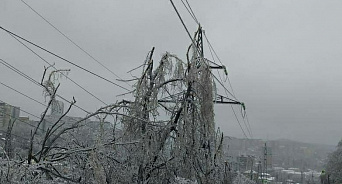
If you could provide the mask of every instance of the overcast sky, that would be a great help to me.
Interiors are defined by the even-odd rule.
[[[191,6],[217,53],[228,70],[235,94],[239,100],[245,102],[254,138],[271,139],[285,138],[300,141],[336,145],[341,138],[342,122],[342,97],[342,61],[342,1],[338,0],[321,1],[315,0],[237,0],[201,1],[189,0]],[[154,59],[156,62],[166,50],[185,60],[185,53],[190,41],[169,1],[165,0],[134,1],[102,0],[54,1],[24,0],[31,6],[64,33],[102,63],[122,78],[127,79],[131,76],[126,72],[142,63],[148,51],[154,46],[156,47]],[[91,59],[61,35],[19,0],[0,0],[0,25],[60,55],[113,81],[117,78]],[[44,69],[47,65],[5,32],[0,30],[0,57],[39,82]],[[116,96],[126,91],[97,78],[35,48],[31,47],[49,62],[54,63],[57,68],[71,69],[69,77],[104,101],[113,102],[122,98]],[[44,103],[41,89],[0,64],[0,81]],[[76,98],[78,105],[89,111],[93,111],[104,105],[66,79],[62,79],[59,94],[68,99]],[[227,136],[244,137],[229,105],[216,105],[216,123]],[[0,85],[0,100],[11,104],[37,115],[43,111],[44,107]],[[174,0],[191,34],[196,31],[197,26],[180,1]],[[82,111],[75,109],[71,114],[77,116],[85,116]],[[205,57],[211,58],[206,44],[205,46]],[[125,87],[130,87],[125,83],[119,83]],[[247,131],[241,119],[242,126]],[[22,112],[21,116],[28,116]],[[238,113],[240,108],[235,107]]]

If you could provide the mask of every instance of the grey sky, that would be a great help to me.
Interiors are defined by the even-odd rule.
[[[245,102],[254,138],[287,138],[295,140],[336,145],[341,138],[342,100],[340,96],[342,92],[342,61],[342,33],[342,1],[292,0],[274,0],[270,1],[254,0],[237,0],[199,1],[189,0],[208,37],[222,61],[227,67],[234,90],[238,98]],[[37,11],[91,54],[121,77],[126,79],[130,77],[126,72],[142,63],[148,51],[154,46],[156,47],[154,60],[159,60],[161,55],[166,51],[176,54],[183,59],[190,41],[171,5],[168,0],[132,1],[51,1],[25,0]],[[115,77],[89,58],[24,5],[20,0],[0,0],[0,25],[81,65],[111,80],[115,80]],[[35,79],[40,80],[43,70],[44,63],[4,32],[0,30],[0,57]],[[68,76],[103,100],[109,102],[120,100],[116,95],[125,91],[96,78],[47,54],[35,49],[40,54],[50,62],[55,62],[57,68],[68,68],[72,70]],[[0,65],[0,81],[13,87],[39,100],[44,101],[41,89],[4,67]],[[66,98],[76,97],[78,105],[92,112],[102,105],[68,80],[62,79],[59,93]],[[217,123],[226,135],[242,137],[242,133],[229,106],[217,105],[215,111]],[[19,106],[37,115],[41,113],[43,107],[15,93],[0,85],[0,100]],[[174,1],[192,34],[196,29],[196,25],[179,1]],[[72,115],[85,115],[81,111],[74,109]],[[211,58],[206,46],[205,56]]]

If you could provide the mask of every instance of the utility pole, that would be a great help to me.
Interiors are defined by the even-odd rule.
[[[265,141],[264,154],[264,175],[268,174],[267,173],[267,144]],[[262,175],[262,179],[265,179],[263,177]]]
[[[251,166],[251,177],[250,175],[251,178],[249,179],[253,180],[253,157],[251,155],[251,163],[252,161]]]
[[[192,39],[192,44],[189,48],[187,54],[187,62],[188,60],[187,71],[190,72],[197,72],[197,75],[202,77],[206,76],[207,79],[213,75],[211,71],[214,69],[221,69],[225,70],[225,67],[212,62],[204,57],[203,46],[203,39],[202,35],[203,31],[200,25],[195,35],[194,39]],[[197,89],[197,85],[192,84],[197,82],[195,78],[187,81],[187,90],[179,93],[173,94],[158,99],[158,103],[179,103],[180,99],[186,101],[187,106],[183,108],[182,106],[178,114],[180,117],[181,112],[185,111],[191,119],[189,121],[191,125],[195,125],[196,113],[202,106],[195,105],[195,104],[187,101],[195,102],[198,97],[195,94],[195,89]],[[214,143],[214,130],[210,126],[212,125],[206,126],[203,127],[210,127],[207,129],[203,129],[207,132],[203,132],[203,136],[201,135],[200,139],[204,139],[205,143],[203,148],[209,153],[207,154],[212,154],[214,150],[211,150],[211,143]],[[244,103],[238,101],[221,95],[213,94],[207,94],[216,98],[210,98],[207,100],[211,100],[216,104],[232,104],[241,105],[245,109]],[[210,167],[209,159],[205,159],[207,160],[203,160],[205,166],[203,168],[205,170]],[[191,48],[196,50],[191,56],[189,53]],[[214,67],[209,65],[214,64]],[[228,165],[230,170],[231,165]],[[192,137],[192,134],[188,135]],[[147,117],[143,119],[148,119]],[[224,166],[227,167],[227,165]]]
[[[261,161],[258,161],[257,174],[256,182],[259,183],[260,183],[258,179],[260,176],[260,172],[262,172],[262,167],[261,169],[262,164],[261,166]],[[262,176],[261,174],[261,178],[262,180]]]
[[[201,26],[199,24],[199,26],[196,42],[196,46],[200,55],[201,58],[204,58],[203,41],[203,34],[202,36],[203,31]]]
[[[304,177],[303,170],[301,170],[301,183],[304,183]]]

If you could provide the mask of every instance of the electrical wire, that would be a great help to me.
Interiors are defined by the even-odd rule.
[[[20,1],[23,3],[36,14],[41,18],[48,24],[58,32],[64,37],[68,40],[75,46],[78,48],[84,53],[88,56],[94,61],[101,65],[104,68],[115,76],[122,80],[124,80],[116,74],[111,70],[99,61],[88,52],[84,49],[78,44],[74,41],[68,36],[55,26],[49,21],[45,18],[32,7],[29,4],[23,0]],[[127,82],[125,83],[129,85]]]
[[[20,107],[20,111],[26,112],[25,113],[37,118],[37,119],[41,119],[42,118],[35,115],[34,114],[27,111],[21,108]],[[24,121],[20,121],[34,128],[36,128],[36,126]],[[6,113],[4,111],[4,114],[14,118],[14,116],[10,115],[12,114]],[[37,129],[41,130],[41,131],[45,132],[45,130],[39,127]],[[0,102],[7,104],[6,102],[0,99]],[[46,122],[53,124],[51,121],[48,121],[44,119]],[[66,139],[62,138],[61,136],[60,138],[66,141]],[[54,135],[56,134],[51,134]]]
[[[170,0],[171,3],[177,15],[191,40],[194,45],[195,45],[195,41],[192,38],[185,24],[172,0]],[[230,86],[232,90],[232,94],[224,85],[223,82],[222,82],[211,72],[212,75],[220,85],[224,88],[226,93],[228,93],[232,96],[237,100],[233,91],[233,89],[230,81],[228,77],[228,79]],[[191,8],[190,4],[186,1],[189,7],[189,9],[186,6],[182,0],[183,5],[184,5],[196,23],[199,25],[199,23],[194,13]],[[245,137],[248,138],[246,134],[241,125],[240,121],[239,121],[234,109],[231,104],[231,107],[233,111],[237,121]],[[220,59],[217,55],[215,51],[211,45],[209,41],[204,32],[204,34],[209,46],[212,48],[214,53],[222,65],[223,65]],[[251,137],[251,135],[249,129],[244,121],[246,127]],[[196,51],[200,54],[197,47],[195,47]],[[211,62],[217,65],[219,64],[212,62]],[[188,10],[190,9],[190,11]],[[191,13],[189,12],[191,11]],[[209,59],[208,61],[210,61]]]
[[[230,105],[236,119],[240,127],[240,128],[242,131],[245,137],[248,139],[248,138],[243,128],[242,127],[240,122],[238,118],[232,105]]]
[[[41,117],[34,115],[34,114],[27,111],[21,108],[20,109],[19,107],[20,111],[26,112],[25,113],[30,115],[38,119],[41,119]],[[0,99],[0,102],[7,104],[8,104],[8,103]],[[36,127],[34,125],[28,124],[29,125],[33,127]],[[9,114],[5,113],[8,115],[11,115]],[[13,117],[12,114],[11,117]]]
[[[188,5],[190,10],[192,14],[195,19],[195,20],[197,23],[198,25],[199,23],[199,22],[197,18],[190,5],[188,1],[189,0],[185,0],[187,4]]]
[[[245,117],[246,117],[247,122],[250,129],[250,130],[252,130],[251,126],[249,122],[248,114],[246,113]],[[252,137],[253,139],[253,132],[251,131]]]
[[[10,35],[17,41],[20,43],[29,50],[43,61],[49,65],[50,66],[52,66],[56,71],[57,69],[54,65],[50,63],[42,57],[37,53],[30,48],[25,44],[17,38],[11,34],[8,35]],[[73,80],[69,77],[63,73],[61,73],[62,75],[68,79],[77,86],[79,87],[93,97],[99,101],[106,105],[109,105],[103,101],[92,93],[90,92],[86,89]]]
[[[248,119],[246,120],[245,121],[245,116],[244,116],[241,111],[243,121],[248,132],[252,139],[253,137],[253,136],[250,124],[249,123]],[[214,52],[217,58],[222,65],[223,65],[223,64],[216,53],[214,49],[211,45],[208,39],[204,33],[206,39],[209,46],[209,50],[214,61],[215,61],[215,57],[214,59],[212,52]],[[232,92],[231,94],[226,88],[225,90],[230,93],[229,94],[234,95],[232,96],[236,99],[233,87],[232,87],[228,74],[227,77],[230,87],[232,91]],[[223,84],[222,80],[223,81],[219,72],[218,73],[218,74],[220,78],[220,79]],[[248,125],[247,127],[246,122],[247,120]]]
[[[247,130],[250,137],[253,138],[252,133],[251,128],[248,122],[249,127],[248,125],[247,127],[246,121],[244,115],[242,115],[242,117],[242,119]],[[212,47],[208,47],[212,58],[214,61],[215,63],[215,58],[214,58],[212,49],[213,49]],[[218,74],[221,82],[224,83],[221,81],[223,81],[219,72],[218,70],[217,72]],[[232,91],[233,94],[232,94],[235,99],[236,99],[232,86],[230,84]],[[209,42],[209,41],[206,37],[208,44]],[[223,65],[221,61],[219,62]],[[227,93],[226,95],[228,95]],[[228,79],[229,81],[229,78]],[[242,114],[242,111],[241,113]]]
[[[26,97],[27,98],[28,98],[33,101],[40,104],[41,105],[45,107],[46,107],[48,106],[31,97],[11,87],[1,82],[0,83],[1,84],[10,89]],[[22,109],[19,109],[22,111],[30,115],[39,119],[41,118],[37,116],[32,113],[29,112]],[[52,125],[55,124],[51,121],[47,121],[49,120],[44,119],[44,121]],[[30,126],[35,128],[35,126],[30,124],[26,122],[23,122],[29,125]],[[70,117],[71,120],[78,121],[78,120],[72,117]],[[6,104],[9,104],[1,100],[0,101]],[[7,113],[6,114],[8,115],[12,117],[13,117],[13,116]],[[43,131],[44,131],[43,129],[39,128],[37,129],[39,129]],[[64,140],[67,140],[65,139],[61,138]],[[54,135],[56,134],[51,134]]]
[[[237,99],[235,95],[232,86],[231,89],[232,89],[232,93],[223,85],[223,81],[219,72],[217,70],[220,79],[221,85],[222,86],[223,86],[226,91],[233,97],[235,98],[236,101]],[[209,47],[208,47],[212,58],[215,63],[215,59],[212,52],[213,52],[211,48]],[[221,61],[221,65],[224,65],[222,63]],[[216,76],[212,74],[214,77]]]
[[[172,0],[170,0],[171,3],[181,22],[183,25],[183,26],[192,42],[193,45],[196,45],[195,42],[191,36],[190,33],[187,28],[182,18],[177,9]],[[216,76],[211,73],[214,77],[220,84],[223,87],[233,96],[225,86],[218,80]],[[195,47],[195,49],[199,55],[201,55],[197,47]],[[211,62],[212,63],[219,66],[218,64]],[[208,61],[210,61],[209,59]]]
[[[177,9],[172,0],[170,0],[171,3],[174,9],[178,16],[178,17],[183,25],[183,26],[187,33],[193,44],[194,45],[195,45],[195,41],[192,38],[184,22]],[[235,112],[235,111],[231,105],[231,107],[232,109],[239,125],[242,131],[246,138],[248,138],[239,121]],[[226,87],[219,81],[215,75],[212,74],[212,76],[214,76],[214,77],[221,85],[222,86],[230,93]],[[197,47],[195,47],[195,48],[199,55],[202,55],[199,52]]]
[[[48,106],[31,97],[18,90],[15,89],[1,82],[0,82],[1,84],[10,89],[18,93],[35,102],[40,104],[41,105],[45,107],[46,107]],[[29,77],[26,74],[22,73],[28,77],[26,78],[33,80],[35,84],[36,84],[41,87],[43,87],[33,79]],[[33,115],[32,113],[26,112],[28,114],[39,119],[40,117]],[[46,120],[45,120],[46,122],[51,124],[51,125],[55,124],[53,122]],[[72,103],[68,101],[64,98],[56,94],[56,96],[57,96],[64,99],[66,101],[70,103],[70,104]],[[71,120],[78,121],[78,120],[72,117],[69,117]],[[82,108],[80,109],[82,109],[88,114],[89,114],[91,113],[87,111]],[[21,111],[25,112],[24,110]],[[11,65],[10,65],[10,66],[14,67]],[[76,106],[75,103],[74,106]],[[1,58],[0,61],[2,60]],[[16,69],[15,66],[14,68]],[[19,69],[18,71],[20,72]]]
[[[197,24],[199,25],[199,23],[197,19],[194,15],[195,14],[190,13],[193,11],[188,8],[192,8],[190,7],[189,7],[185,4],[183,0],[181,0],[181,1],[188,12],[196,23]],[[187,0],[186,2],[188,3]]]
[[[24,73],[19,70],[4,60],[0,58],[0,60],[2,64],[10,69],[16,73],[20,75],[36,85],[44,89],[45,89],[43,85],[38,82]],[[75,104],[74,105],[74,106],[83,111],[87,114],[90,114],[90,112],[79,106]],[[66,99],[60,95],[56,94],[56,96],[69,103],[70,105],[72,102]]]
[[[0,63],[4,65],[6,67],[10,69],[16,73],[20,75],[28,80],[33,83],[37,85],[41,85],[39,83],[30,77],[23,73],[19,70],[15,68],[15,67],[11,65],[7,62],[0,58]]]
[[[237,117],[234,109],[232,105],[230,105],[233,111],[237,121],[241,129],[242,127],[239,120],[238,121],[238,117]],[[246,128],[251,138],[252,138],[252,135],[250,130],[247,126],[245,121],[243,117],[243,121]],[[228,95],[227,92],[230,94],[236,99],[235,94],[234,95],[230,93],[227,89],[225,89],[226,95]],[[214,59],[211,49],[209,47],[209,50],[214,61],[215,61],[215,57]],[[219,82],[223,83],[222,80],[220,73],[218,71],[219,76],[221,81]],[[242,131],[244,132],[243,128]],[[217,77],[216,79],[218,80]],[[231,98],[230,100],[232,100]]]
[[[193,45],[196,45],[195,42],[192,37],[182,18],[180,14],[177,9],[172,0],[170,0],[171,3],[176,13],[182,24],[190,39],[191,40]],[[200,57],[201,55],[197,47],[195,47],[195,49],[199,55]]]
[[[251,132],[250,125],[249,127],[247,126],[246,121],[243,115],[242,114],[242,119],[247,130],[251,138],[253,137]],[[233,96],[236,100],[235,94],[232,94],[230,92],[226,89],[225,88],[226,95],[228,95],[227,93],[231,94],[232,95],[233,95]],[[220,73],[218,71],[218,74],[220,78],[221,81],[219,82],[223,83],[222,80]],[[212,56],[213,57],[211,49],[209,47],[209,50]],[[218,80],[217,77],[216,79]],[[232,105],[231,106],[233,109]],[[214,58],[213,59],[214,61]],[[235,111],[234,112],[235,114]],[[239,124],[239,121],[238,122]]]
[[[33,101],[45,107],[49,107],[48,106],[31,97],[11,87],[1,82],[0,83],[1,84],[10,89],[20,94]],[[70,117],[71,120],[78,121],[78,120],[72,117]],[[46,121],[48,120],[45,121],[53,125],[54,123],[50,121]],[[34,116],[34,117],[39,118],[38,116]]]
[[[85,68],[70,61],[48,50],[44,48],[43,47],[36,44],[31,41],[28,40],[0,26],[0,30],[1,29],[24,41],[46,52],[68,63],[78,68],[95,76],[112,84],[125,90],[130,91],[130,90],[120,85],[105,78]]]
[[[242,117],[243,122],[245,126],[250,137],[252,138],[252,135],[250,129],[247,125],[245,118]]]
[[[218,56],[216,52],[210,42],[205,33],[204,31],[204,36],[209,46],[209,47],[213,52],[218,60],[221,64],[222,66],[223,64],[221,60]],[[228,82],[232,91],[232,93],[235,97],[235,93],[230,80],[229,78],[229,74],[227,74],[227,76]]]
[[[0,81],[0,84],[18,93],[36,102],[46,107],[46,105],[35,99],[17,90],[5,84]]]
[[[211,54],[214,61],[214,62],[211,62],[217,65],[213,56],[212,52],[212,50],[219,61],[222,66],[223,66],[223,64],[218,56],[216,52],[209,41],[204,31],[203,32],[203,33],[207,42],[209,46],[209,50]],[[186,0],[186,2],[188,6],[188,8],[183,1],[183,0],[182,1],[182,2],[184,6],[187,10],[188,12],[194,20],[196,23],[197,24],[199,25],[199,22],[188,1]],[[236,99],[235,94],[230,81],[229,77],[227,77],[228,79],[229,84],[232,90],[232,93],[228,92],[237,100],[237,97]],[[220,84],[223,86],[225,85]],[[183,25],[185,26],[184,23]],[[228,91],[227,88],[226,90]],[[221,79],[221,76],[220,77]]]

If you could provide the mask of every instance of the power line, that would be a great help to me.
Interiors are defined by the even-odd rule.
[[[46,105],[35,99],[17,90],[1,82],[0,83],[1,84],[6,87],[24,96],[42,105],[46,107]]]
[[[29,123],[25,121],[19,120],[21,119],[15,119],[21,122],[26,124],[31,127],[36,128],[44,132],[45,132],[45,130],[39,127],[36,127],[36,126]],[[20,107],[20,111],[26,112],[25,113],[30,115],[39,119],[41,119],[41,118],[29,112],[24,110],[21,108]],[[8,113],[4,112],[2,112],[6,115],[11,116],[9,117],[14,118],[14,116]],[[68,140],[62,137],[58,137],[65,141],[66,141]],[[53,124],[53,122],[49,121],[48,121],[44,119],[44,121],[48,122],[49,123]],[[7,104],[9,104],[5,102],[0,99],[0,102]],[[18,107],[13,107],[16,108]],[[51,134],[54,135],[56,134]]]
[[[19,108],[19,110],[38,119],[39,120],[42,118],[21,108]],[[36,126],[29,123],[25,121],[21,121],[20,119],[16,119],[34,128],[35,128],[37,127]],[[55,123],[46,119],[44,119],[44,121],[52,125]],[[3,113],[9,116],[14,118],[14,116],[8,113],[5,112]],[[38,128],[40,130],[44,132],[47,131],[42,128],[38,127],[37,130]],[[58,137],[65,141],[69,141],[68,140],[62,137]],[[7,104],[9,104],[4,101],[0,99],[0,102]],[[77,119],[70,117],[73,120],[78,121]],[[51,135],[55,135],[57,134],[53,134]],[[15,107],[13,108],[18,108],[16,107]],[[46,104],[45,106],[47,107]]]
[[[211,73],[214,78],[225,90],[227,96],[228,96],[228,92],[231,96],[233,96],[235,100],[239,100],[234,96],[236,95],[234,95],[224,86],[223,82],[221,82],[211,71]]]
[[[190,10],[193,15],[193,17],[194,17],[196,22],[197,22],[198,25],[199,23],[199,22],[197,18],[196,17],[196,16],[193,11],[188,1],[189,0],[185,0],[187,4],[188,5]]]
[[[233,97],[235,98],[236,101],[237,99],[235,95],[233,89],[231,94],[230,91],[223,85],[223,81],[219,72],[217,70],[220,80],[221,81],[219,81],[221,85],[225,90],[226,91],[226,95],[228,95],[227,92]],[[215,59],[213,55],[212,50],[210,47],[208,47],[212,58],[215,63]],[[218,80],[215,75],[211,74],[216,78],[217,82]],[[222,62],[221,65],[223,65]]]
[[[253,138],[253,134],[252,129],[250,125],[249,120],[247,113],[246,113],[245,117],[246,117],[247,122],[252,134],[252,136]]]
[[[21,108],[20,107],[20,111],[22,111],[36,118],[41,119],[41,117],[34,115],[34,114],[27,111]],[[4,101],[0,99],[0,102],[7,104],[9,104]],[[34,125],[29,124],[30,126],[35,127]],[[6,113],[4,114],[11,115],[7,113]],[[13,117],[12,114],[11,117]]]
[[[9,65],[11,70],[15,71],[15,72],[29,80],[38,86],[44,88],[42,85],[33,79],[17,69],[16,68],[5,61],[1,59],[0,60],[2,64],[6,64],[5,63]],[[9,88],[24,96],[36,102],[38,102],[38,100],[36,100],[31,97],[30,97],[19,91],[14,89],[15,88]],[[78,108],[88,114],[90,114],[91,113],[87,111],[81,107],[75,104],[73,105]],[[62,99],[70,104],[72,103],[63,97],[57,94],[56,95],[56,96]],[[33,113],[26,112],[28,114],[39,119],[41,118],[32,114]],[[77,119],[70,117],[70,119],[77,121]],[[53,122],[45,120],[47,122],[51,124],[53,124]],[[47,107],[47,105],[40,103],[38,103],[46,107]],[[22,111],[25,112],[23,109]]]
[[[246,121],[244,117],[242,117],[243,122],[245,126],[250,137],[252,138],[252,135],[250,130],[246,123]]]
[[[188,30],[184,22],[172,0],[170,0],[171,3],[175,11],[183,26],[187,33],[193,44],[194,45],[195,45],[195,41],[192,38],[189,31]],[[224,85],[216,76],[211,73],[212,75],[219,83],[225,90],[226,94],[227,92],[237,100],[235,96],[231,93],[229,91]],[[189,10],[185,5],[183,1],[182,2],[183,4],[186,8],[197,24],[199,24],[197,18],[196,18],[194,13],[191,8],[190,4],[187,2],[188,5],[191,11],[191,14]],[[246,134],[241,125],[240,121],[238,119],[234,109],[231,104],[231,107],[235,116],[236,119],[245,137],[248,138]],[[199,52],[198,48],[196,46],[195,48],[196,50],[201,57],[203,57]],[[213,50],[216,55],[217,56],[216,52]],[[248,132],[249,132],[248,128],[246,125]],[[219,60],[221,63],[222,66],[222,62]],[[214,64],[218,65],[215,63],[214,63]],[[209,59],[208,61],[210,61]],[[213,63],[212,61],[211,63]]]
[[[0,29],[1,29],[24,41],[46,52],[68,63],[76,67],[93,75],[110,83],[125,90],[130,91],[130,90],[122,86],[107,79],[85,68],[70,61],[48,50],[26,39],[6,29],[1,26],[0,25]]]
[[[10,35],[16,40],[29,50],[43,61],[49,65],[50,66],[51,66],[56,70],[58,69],[53,65],[47,61],[42,57],[34,51],[21,41],[17,38],[11,34],[8,35]],[[96,99],[106,105],[109,105],[106,103],[96,96],[80,85],[69,77],[63,73],[61,73],[61,74],[72,82],[83,90]]]
[[[200,24],[195,15],[194,12],[193,12],[191,7],[187,0],[186,1],[187,5],[186,6],[183,0],[181,0],[181,1],[186,9],[198,26],[200,26]],[[176,12],[182,23],[190,38],[193,44],[195,45],[195,41],[192,38],[183,20],[178,12],[178,11],[173,3],[171,2]],[[219,66],[218,64],[209,60],[206,61],[209,62],[215,65]],[[194,48],[196,48],[195,50],[199,53],[197,54],[201,55],[200,52],[199,52],[197,47]]]
[[[0,62],[5,66],[13,71],[18,74],[25,78],[31,82],[39,86],[41,85],[36,81],[19,70],[13,66],[11,65],[7,62],[0,58]]]
[[[183,0],[182,1],[182,2],[185,7],[188,11],[189,13],[197,24],[199,25],[199,22],[194,13],[190,5],[187,0],[186,1],[188,6],[189,6],[189,10],[188,8],[184,3]],[[230,93],[228,89],[224,86],[222,82],[218,80],[216,76],[212,74],[214,77],[227,92],[237,100],[237,98],[235,96],[234,91],[230,82],[229,77],[228,79],[230,86],[232,90],[232,93]],[[172,1],[173,0],[170,0],[177,14],[181,21],[189,36],[193,43],[194,45],[194,42],[187,28],[186,27],[184,22],[181,17]],[[210,47],[209,48],[210,53],[212,49],[216,56],[219,60],[222,66],[223,64],[217,55],[215,51],[211,45],[207,37],[206,36],[205,32],[203,33]],[[212,52],[211,54],[214,61],[215,61],[214,56],[213,58]],[[210,62],[217,65],[219,65],[214,62]],[[196,49],[198,52],[197,48]],[[208,61],[210,61],[209,59]]]
[[[214,59],[212,52],[214,52],[215,55],[221,64],[222,66],[223,64],[218,56],[215,51],[208,39],[206,35],[205,34],[204,32],[205,37],[207,42],[209,46],[209,50],[214,61],[215,61],[215,57]],[[247,121],[247,122],[249,126],[247,126],[246,121],[244,116],[242,114],[242,118],[245,126],[251,138],[253,137],[251,132],[252,132],[251,128],[249,124],[249,121]],[[225,87],[226,92],[227,92],[232,95],[235,99],[237,99],[235,95],[234,90],[231,84],[228,74],[227,73],[227,78],[231,89],[232,91],[232,93],[230,93]],[[220,73],[217,74],[219,75],[219,76],[222,83],[222,79]]]
[[[177,9],[172,0],[170,0],[171,3],[175,11],[183,26],[187,33],[193,44],[194,45],[196,45],[195,42],[191,36],[191,35],[186,26],[180,14]],[[222,86],[236,99],[234,96],[234,95],[231,94],[228,89],[226,89],[226,87],[218,80],[216,76],[212,74],[214,77],[220,84]],[[195,49],[198,53],[200,56],[201,54],[199,52],[198,48],[196,46]],[[216,63],[210,62],[212,63],[217,65]],[[195,22],[197,20],[196,18]],[[208,61],[210,61],[209,59]]]
[[[177,9],[172,0],[170,0],[171,3],[175,11],[183,26],[192,42],[192,44],[195,46],[196,45],[195,42],[192,37],[183,20],[180,14]],[[201,56],[201,55],[197,47],[195,47],[195,49],[200,56]]]
[[[40,104],[41,105],[45,107],[49,107],[48,106],[29,96],[9,86],[0,82],[0,83],[6,87],[7,87],[12,90],[30,99],[35,102]],[[41,118],[37,116],[32,113],[30,113],[22,109],[19,109],[22,111],[30,115],[39,119]],[[51,125],[55,124],[51,121],[47,121],[49,120],[44,119],[44,121],[51,124]],[[78,121],[78,120],[72,117],[69,118],[76,121]],[[9,104],[5,102],[1,100],[0,100],[2,102],[7,104]],[[30,124],[29,124],[30,126],[34,127],[36,126],[34,126]],[[12,117],[14,117],[10,115],[11,114],[7,114],[9,115]],[[44,130],[40,128],[38,128],[41,130]],[[25,121],[24,123],[26,123]]]
[[[41,119],[41,118],[35,115],[34,114],[27,111],[21,108],[20,107],[20,111],[26,112],[25,113],[30,115],[39,119]],[[34,128],[35,128],[37,127],[27,122],[23,121],[22,122]],[[10,114],[5,112],[4,113],[4,114],[9,115],[9,116],[14,118],[15,117]],[[0,102],[7,104],[6,102],[0,99]],[[38,127],[39,130],[44,131],[43,129]],[[52,122],[44,120],[47,122],[49,122],[53,124]],[[16,106],[15,108],[17,108]]]
[[[49,107],[48,106],[31,97],[11,87],[1,82],[0,83],[1,84],[10,89],[26,97],[27,98],[28,98],[33,101],[45,107]],[[40,117],[32,115],[33,116],[37,118],[41,118]],[[48,121],[46,122],[51,122],[49,123],[53,124],[52,122]],[[76,119],[72,118],[70,118],[74,120]],[[25,112],[24,109],[23,111]]]
[[[242,119],[245,126],[250,137],[253,138],[251,131],[252,132],[250,125],[248,126],[247,127],[246,121],[244,116],[242,114]],[[225,90],[226,94],[227,95],[228,95],[227,92],[232,95],[236,100],[237,98],[235,96],[232,86],[231,85],[232,93],[230,93],[224,86],[223,86]],[[220,77],[220,82],[223,83],[222,80],[220,73],[218,71],[219,79]],[[209,50],[212,56],[213,57],[211,49],[209,47]],[[215,61],[214,57],[213,60]],[[216,80],[218,80],[217,77]],[[239,124],[241,123],[239,122],[238,122]],[[228,79],[229,81],[229,78]],[[249,122],[248,123],[249,125]]]
[[[196,16],[189,3],[188,0],[185,0],[187,4],[187,7],[185,4],[183,1],[184,0],[181,0],[184,6],[187,10],[188,12],[194,20],[196,23],[197,24],[199,25],[199,22],[197,18],[196,17]],[[212,50],[218,59],[221,65],[223,65],[223,64],[220,59],[216,53],[216,52],[209,41],[204,31],[203,33],[209,46],[209,50],[211,54],[214,61],[214,64],[216,64],[212,52]],[[232,90],[232,93],[228,92],[236,99],[237,99],[235,96],[234,90],[233,89],[229,78],[227,74],[228,81],[230,86]],[[185,26],[184,23],[183,26]],[[177,14],[180,16],[178,13]],[[221,85],[224,87],[222,84]],[[226,90],[228,91],[227,88]],[[174,7],[175,9],[175,6]],[[220,77],[221,79],[221,76]]]
[[[190,33],[187,28],[182,18],[177,9],[172,0],[170,0],[171,3],[174,9],[178,16],[178,17],[183,25],[183,26],[192,42],[192,44],[195,46],[196,45],[195,42],[191,36]],[[212,74],[217,81],[219,82],[222,87],[224,87],[234,98],[234,94],[233,96],[224,85],[218,80],[216,76]],[[195,49],[199,55],[201,55],[197,47],[195,47]],[[211,62],[212,63],[218,65],[218,64]],[[208,61],[210,61],[209,59]]]
[[[0,60],[2,64],[10,69],[16,73],[20,75],[25,78],[31,82],[44,89],[45,89],[43,85],[38,82],[24,73],[19,70],[4,60],[0,58]],[[90,114],[90,112],[75,104],[74,105],[74,106],[88,114]],[[69,103],[69,104],[73,103],[63,97],[57,94],[56,95],[56,96]]]
[[[26,97],[27,98],[28,98],[33,101],[45,107],[49,107],[48,106],[31,97],[11,87],[1,82],[0,83],[1,84],[6,87]],[[41,118],[37,116],[34,116],[33,114],[29,114],[37,118]],[[21,111],[25,112],[24,110]],[[49,123],[53,124],[52,122]],[[48,120],[47,122],[49,122]]]
[[[74,45],[78,48],[93,60],[99,64],[115,76],[122,80],[124,80],[121,78],[111,70],[95,58],[88,52],[79,45],[64,33],[61,31],[49,21],[45,18],[32,7],[27,3],[23,0],[20,1],[22,2],[36,14],[52,27],[64,37],[68,40]],[[126,83],[128,84],[127,81]]]
[[[170,0],[171,3],[183,26],[192,42],[194,46],[196,45],[195,42],[191,36],[190,33],[187,28],[182,18],[177,9],[172,0]],[[223,88],[237,100],[235,96],[236,95],[234,95],[231,93],[229,91],[223,84],[222,82],[218,80],[216,76],[212,74],[212,72],[210,71],[212,75],[220,84]],[[195,49],[201,57],[202,57],[197,47],[195,47]],[[214,63],[214,64],[218,65],[215,63]],[[208,61],[210,61],[209,59]]]
[[[211,44],[205,33],[205,32],[203,33],[208,44],[208,47],[213,60],[215,63],[215,57],[214,59],[213,53],[213,51],[216,57],[219,61],[221,65],[223,65],[222,61],[221,61],[212,45]],[[199,22],[196,16],[187,0],[186,1],[189,8],[184,4],[183,0],[182,1],[182,2],[185,7],[191,16],[198,25],[199,25]],[[246,123],[245,118],[246,117],[242,116],[244,124],[250,136],[253,137],[251,131],[251,127],[249,123],[249,121],[247,117],[246,118],[248,125],[248,127]],[[228,74],[227,73],[227,78],[231,89],[232,91],[232,93],[231,93],[222,85],[225,89],[225,91],[232,95],[235,99],[237,99],[235,95],[235,93],[229,78]],[[218,71],[219,78],[220,76],[221,83],[223,83],[222,80],[220,73]],[[215,78],[218,80],[216,77]],[[232,105],[231,107],[233,108]],[[235,110],[234,113],[235,115]]]
[[[209,46],[209,49],[212,50],[215,55],[221,64],[222,66],[223,64],[217,54],[210,42],[205,33],[204,31],[204,36]],[[230,80],[229,77],[228,72],[227,75],[228,82],[232,91],[232,93],[235,97],[235,93]]]
[[[11,87],[1,82],[0,83],[1,84],[10,89],[26,97],[27,98],[28,98],[33,101],[40,104],[41,105],[45,107],[49,107],[48,106],[31,97]],[[73,120],[77,120],[75,118],[69,117]],[[41,118],[40,117],[32,115],[33,116],[37,118]],[[47,121],[48,122],[52,124],[53,124],[53,122]]]
[[[199,25],[199,23],[197,19],[193,13],[192,12],[191,14],[192,10],[188,2],[186,1],[189,6],[189,7],[185,4],[183,0],[181,0],[181,1],[188,12],[196,23],[197,24]]]
[[[246,124],[246,122],[243,116],[242,116],[244,124],[251,138],[252,138],[251,130],[250,129],[250,125],[249,128]],[[209,47],[209,50],[214,61],[215,61],[215,57],[214,59],[211,49]],[[220,79],[222,83],[222,79],[220,74],[218,71],[218,74],[220,78]],[[227,91],[230,92],[226,89],[225,88],[226,96],[227,94],[228,96]],[[232,94],[235,99],[236,99],[235,94]],[[234,113],[235,113],[234,109],[233,108]],[[234,108],[232,106],[230,107]]]
[[[236,99],[235,94],[230,93],[223,84],[221,76],[219,72],[218,73],[220,80],[220,81],[217,79],[215,75],[213,75],[218,82],[221,82],[223,87],[224,87],[226,95],[228,95],[228,93],[232,95],[236,100],[237,98]],[[244,117],[242,116],[244,124],[251,138],[252,138],[251,129],[250,131],[249,127],[247,127]],[[233,111],[237,121],[239,125],[243,132],[244,132],[240,123],[237,117],[234,109],[233,108],[231,104],[231,107]],[[213,57],[211,49],[209,47],[209,50],[214,61],[215,61],[214,57]],[[232,92],[234,93],[233,90]]]
[[[238,123],[240,127],[240,128],[242,131],[245,137],[248,139],[248,138],[243,128],[242,127],[240,122],[238,118],[232,105],[231,104],[231,108]]]

